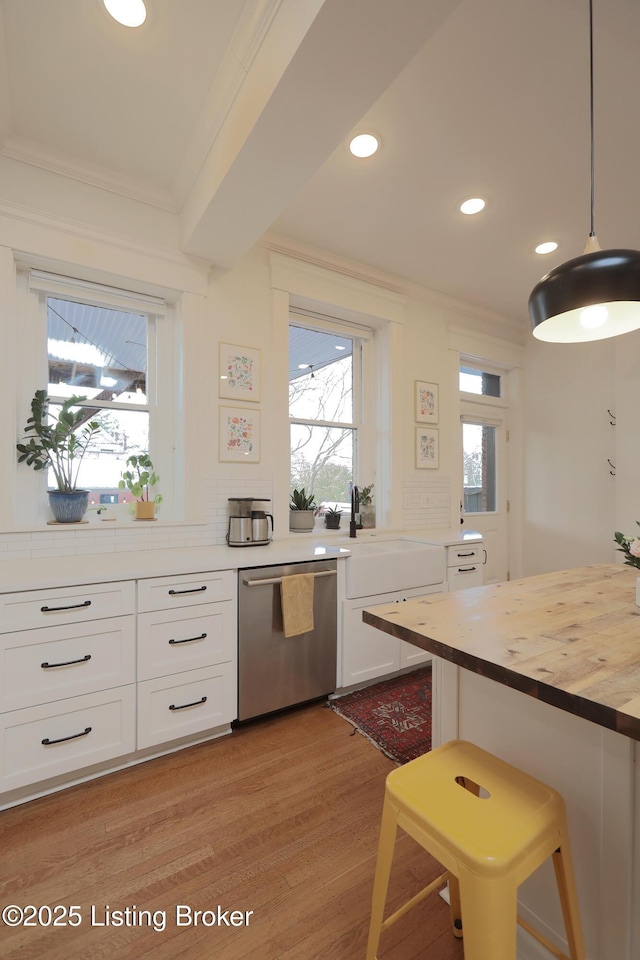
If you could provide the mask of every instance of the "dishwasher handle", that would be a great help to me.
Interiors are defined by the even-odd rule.
[[[250,587],[281,584],[284,577],[276,577],[274,578],[256,580],[248,580],[243,578],[243,585]],[[332,571],[315,572],[312,574],[315,578],[332,576],[336,576],[336,570],[330,570]]]

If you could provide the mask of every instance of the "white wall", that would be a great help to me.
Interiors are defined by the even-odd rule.
[[[542,343],[531,337],[525,351],[523,394],[524,445],[523,575],[528,575],[614,559],[613,535],[615,528],[620,478],[611,476],[608,458],[615,464],[618,457],[615,443],[637,447],[637,430],[629,430],[630,424],[612,428],[607,410],[616,407],[616,378],[615,360],[618,349],[624,357],[631,346],[638,357],[639,337],[631,334],[620,339],[620,347],[613,341],[571,345]]]
[[[15,334],[20,336],[13,309],[13,258],[88,278],[164,294],[175,300],[183,329],[183,408],[177,412],[184,447],[186,522],[169,527],[113,529],[93,520],[84,530],[15,529],[5,508],[0,535],[0,552],[5,556],[54,556],[66,553],[127,550],[151,544],[161,546],[224,542],[228,495],[273,497],[279,535],[288,535],[286,328],[289,300],[309,300],[329,312],[371,321],[383,331],[385,357],[392,359],[389,380],[383,385],[388,421],[375,414],[375,430],[389,440],[392,454],[371,478],[383,499],[388,523],[443,527],[457,522],[457,395],[452,368],[451,334],[455,327],[457,350],[476,342],[477,334],[487,335],[487,360],[496,346],[520,336],[508,322],[363,267],[327,257],[325,264],[295,249],[272,251],[267,245],[256,248],[228,273],[210,269],[208,264],[183,255],[177,247],[174,215],[44,171],[5,162],[7,178],[0,182],[0,245],[3,255],[0,277],[4,357],[0,359],[3,409],[9,414],[0,433],[0,472],[5,490],[20,491],[21,479],[15,459],[15,438],[20,425],[14,398]],[[218,461],[217,343],[222,340],[260,349],[262,364],[262,447],[260,463],[235,465]],[[440,384],[440,469],[416,470],[414,459],[414,382],[417,378]]]

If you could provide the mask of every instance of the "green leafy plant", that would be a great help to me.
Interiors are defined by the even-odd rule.
[[[314,494],[306,495],[304,487],[299,490],[294,489],[291,495],[290,510],[313,510],[316,506]]]
[[[50,400],[45,390],[37,390],[31,402],[31,414],[24,429],[24,442],[17,443],[18,462],[24,462],[36,471],[51,468],[55,477],[58,491],[65,493],[76,492],[78,473],[83,459],[92,441],[97,437],[103,426],[100,418],[87,419],[87,408],[71,409],[86,398],[82,396],[73,396],[62,403],[57,419],[49,411]]]
[[[130,469],[124,471],[118,485],[121,490],[128,489],[135,498],[140,501],[150,501],[150,487],[156,487],[159,482],[159,477],[150,458],[147,453],[141,453],[136,455],[132,455],[127,459],[126,464]],[[153,497],[153,501],[156,505],[162,502],[162,495],[158,494]]]
[[[626,536],[620,532],[615,532],[614,538],[616,543],[618,543],[618,548],[619,552],[623,552],[625,556],[625,564],[633,566],[640,569],[640,537],[630,537]],[[640,522],[636,520],[636,524],[640,527]]]
[[[325,516],[334,518],[339,516],[343,513],[342,509],[338,509],[337,505],[333,508],[328,507],[325,511]]]
[[[361,506],[367,506],[371,505],[373,497],[372,492],[374,487],[373,483],[368,486],[360,487],[359,494],[359,498]]]
[[[329,507],[325,510],[325,525],[327,529],[339,529],[341,520],[342,510],[338,508],[337,505],[333,508]]]

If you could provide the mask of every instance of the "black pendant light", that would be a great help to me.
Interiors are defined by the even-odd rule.
[[[640,328],[640,251],[625,249],[601,250],[594,230],[594,127],[593,38],[593,2],[589,0],[590,90],[591,204],[591,228],[584,254],[558,266],[541,279],[530,294],[528,307],[534,336],[542,341],[567,343],[599,340],[629,332]]]

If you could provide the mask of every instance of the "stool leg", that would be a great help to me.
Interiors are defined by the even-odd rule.
[[[382,816],[371,909],[371,915],[366,960],[376,960],[377,952],[384,915],[384,911],[397,831],[397,812],[385,798]]]
[[[561,846],[553,853],[553,862],[566,931],[571,960],[585,960],[585,953],[573,867],[566,824],[561,829]]]
[[[463,937],[462,916],[461,912],[460,893],[459,884],[457,878],[449,874],[448,882],[450,907],[453,935],[459,939]]]
[[[476,877],[462,869],[459,876],[460,894],[463,914],[464,954],[465,960],[516,960],[517,922],[517,888],[512,882],[503,879],[491,880]]]

